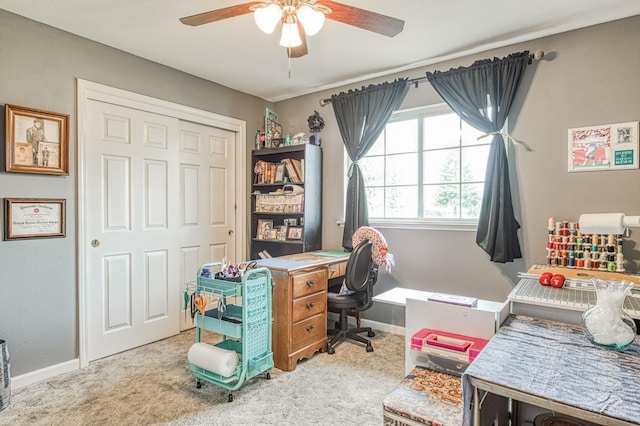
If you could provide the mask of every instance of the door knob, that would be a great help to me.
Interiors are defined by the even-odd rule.
[[[228,233],[229,236],[233,236],[234,232],[233,230],[229,230]]]
[[[91,246],[95,248],[99,246],[100,245],[100,241],[97,239],[93,239],[91,242]]]

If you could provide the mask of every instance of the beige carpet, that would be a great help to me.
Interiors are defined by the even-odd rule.
[[[284,372],[273,368],[270,381],[259,376],[248,381],[234,394],[234,402],[227,402],[227,390],[208,383],[196,389],[195,379],[185,367],[187,351],[195,339],[195,331],[191,330],[171,338],[93,362],[88,368],[67,374],[14,391],[9,406],[0,413],[0,425],[65,425],[335,425],[339,424],[382,425],[382,400],[402,380],[404,371],[404,336],[379,332],[373,339],[374,352],[368,354],[362,345],[346,342],[338,346],[335,354],[317,353],[312,358],[301,361],[293,372]],[[203,334],[203,340],[213,344],[218,336]]]

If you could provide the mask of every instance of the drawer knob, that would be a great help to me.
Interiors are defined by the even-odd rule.
[[[314,307],[315,303],[316,302],[309,302],[306,304],[306,308],[309,310],[310,310]]]
[[[314,280],[310,279],[312,280],[308,280],[307,279],[306,284],[308,287],[312,287],[314,283]]]
[[[313,324],[306,326],[306,328],[307,332],[311,332],[313,330],[314,326]]]

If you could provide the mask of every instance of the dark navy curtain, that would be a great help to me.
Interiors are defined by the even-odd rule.
[[[368,226],[368,209],[364,181],[358,162],[368,151],[375,142],[383,130],[391,114],[400,106],[406,95],[409,88],[406,79],[399,79],[391,83],[387,82],[382,84],[369,86],[360,90],[352,90],[331,96],[331,101],[341,135],[349,157],[353,163],[349,170],[345,214],[345,224],[343,234],[343,247],[348,250],[352,249],[352,236],[357,229],[362,226]]]
[[[466,123],[492,136],[476,239],[476,243],[487,253],[494,262],[506,263],[522,257],[517,232],[520,226],[514,216],[505,143],[502,132],[516,93],[529,61],[529,51],[512,54],[502,59],[484,60],[478,61],[469,67],[462,67],[443,72],[437,71],[433,73],[427,72],[427,78],[434,88],[445,101]]]

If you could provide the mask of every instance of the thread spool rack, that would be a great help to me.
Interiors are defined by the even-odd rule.
[[[593,270],[615,272],[624,272],[623,235],[619,234],[584,234],[580,231],[579,222],[557,221],[550,217],[547,225],[548,239],[546,247],[547,253],[547,267],[563,267],[575,269]]]

